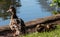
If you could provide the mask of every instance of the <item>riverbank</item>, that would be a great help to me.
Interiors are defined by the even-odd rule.
[[[54,24],[54,25],[60,24],[60,14],[54,15],[53,16],[45,17],[45,18],[39,18],[40,19],[33,20],[25,23],[26,26],[26,30],[28,33],[35,32],[36,31],[36,27],[39,24],[39,25],[44,24],[45,26],[46,24],[49,25],[49,24]],[[0,27],[0,32],[3,32],[2,34],[7,35],[7,34],[11,34],[11,31],[10,29],[9,26],[3,26],[3,27]],[[6,32],[7,32],[7,33]],[[6,33],[6,34],[5,34]]]

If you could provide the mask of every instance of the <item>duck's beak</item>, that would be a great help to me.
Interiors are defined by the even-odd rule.
[[[5,11],[8,12],[9,12],[9,10]]]
[[[13,10],[11,9],[10,9],[5,12],[11,12]]]

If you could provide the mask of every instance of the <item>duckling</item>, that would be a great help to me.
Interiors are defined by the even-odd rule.
[[[21,31],[23,33],[27,32],[25,30],[25,26],[24,22],[21,18],[19,19],[16,14],[16,9],[13,7],[9,7],[9,9],[10,10],[6,11],[11,13],[11,18],[9,26],[10,26],[11,30],[16,30],[17,31],[18,30],[18,35],[20,32],[19,31]]]

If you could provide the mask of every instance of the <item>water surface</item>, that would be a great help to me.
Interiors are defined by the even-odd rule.
[[[33,19],[36,19],[36,18],[43,18],[43,17],[51,16],[52,14],[51,14],[51,11],[46,10],[46,8],[43,8],[47,6],[48,9],[49,6],[46,5],[45,6],[43,4],[41,5],[41,3],[38,0],[21,0],[21,4],[22,4],[22,6],[17,8],[17,12],[20,12],[20,13],[18,13],[18,16],[21,17],[22,19],[27,22],[27,21],[33,20]],[[46,4],[46,1],[45,4]],[[42,2],[42,1],[41,1]],[[43,6],[44,6],[44,7]]]
[[[25,22],[27,22],[37,18],[43,18],[48,16],[52,16],[51,10],[53,10],[54,9],[49,6],[47,3],[46,0],[44,1],[44,0],[20,0],[20,2],[22,6],[21,7],[17,7],[17,15],[19,18],[22,18]],[[2,12],[2,15],[4,15],[4,16],[0,16],[0,24],[2,27],[3,25],[8,25],[10,21],[10,19],[6,19],[9,17],[8,15],[10,15],[8,14],[8,15],[4,15],[5,14],[5,11],[4,10],[5,10],[5,8],[2,9],[0,8],[1,13]],[[7,8],[8,6],[5,5]],[[43,2],[44,2],[44,3]],[[45,5],[46,4],[46,5]],[[1,7],[2,7],[2,6]],[[4,7],[4,6],[3,6]],[[3,10],[4,9],[4,10]],[[4,14],[3,13],[4,13]]]

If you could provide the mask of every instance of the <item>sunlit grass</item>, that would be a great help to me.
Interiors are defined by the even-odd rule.
[[[54,30],[49,32],[43,32],[39,33],[37,32],[29,34],[27,34],[24,36],[21,37],[60,37],[60,25],[57,25],[57,29]]]

